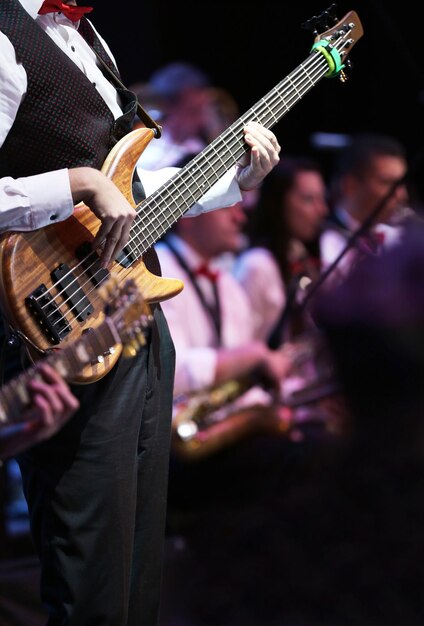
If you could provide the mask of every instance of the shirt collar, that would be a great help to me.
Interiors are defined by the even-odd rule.
[[[342,207],[338,207],[335,212],[337,217],[341,223],[351,231],[355,231],[361,224],[354,218]]]
[[[43,0],[19,0],[24,9],[26,10],[33,19],[39,18],[41,20],[53,20],[57,23],[67,25],[67,26],[71,25],[77,29],[78,22],[73,22],[66,17],[65,15],[56,13],[49,14],[41,16],[38,16],[38,12],[41,7],[43,3]]]
[[[38,15],[38,12],[42,5],[42,0],[19,0],[21,4],[28,13],[34,18]]]
[[[168,235],[171,244],[176,250],[183,258],[187,264],[190,269],[194,269],[204,262],[204,259],[186,242],[180,237],[174,233]]]
[[[181,237],[174,233],[169,233],[168,235],[170,243],[177,252],[184,260],[186,264],[191,271],[196,271],[198,267],[206,264],[213,271],[219,270],[220,268],[216,259],[212,259],[209,261],[205,261],[205,259],[184,240]],[[190,217],[185,219],[191,219]]]

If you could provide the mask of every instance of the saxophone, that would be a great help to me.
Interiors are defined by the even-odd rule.
[[[300,407],[313,406],[322,399],[339,392],[340,388],[334,376],[334,368],[322,337],[315,332],[312,336],[308,333],[293,342],[286,343],[282,348],[291,358],[293,365],[293,375],[284,380],[278,393],[265,389],[253,376],[230,380],[218,386],[214,386],[191,394],[182,394],[174,399],[172,438],[172,450],[175,455],[185,460],[196,460],[209,456],[255,432],[271,432],[288,436],[302,421],[327,419],[319,411],[310,409],[299,411]]]
[[[288,425],[283,419],[279,420],[275,402],[271,395],[263,391],[263,398],[246,403],[239,404],[240,397],[250,393],[254,387],[248,379],[234,379],[226,382],[221,385],[208,388],[196,393],[179,396],[174,402],[174,410],[172,436],[172,450],[178,456],[187,460],[194,460],[208,456],[234,443],[240,439],[256,431],[271,428],[287,430]],[[268,394],[268,402],[265,401]]]

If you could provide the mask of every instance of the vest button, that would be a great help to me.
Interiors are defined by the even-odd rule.
[[[74,53],[75,51],[75,47],[73,46],[71,46],[71,49]]]

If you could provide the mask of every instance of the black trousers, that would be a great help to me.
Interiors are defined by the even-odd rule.
[[[146,345],[133,360],[121,358],[112,371],[96,383],[73,387],[81,403],[81,409],[56,436],[26,452],[19,459],[30,516],[32,535],[41,560],[41,597],[49,615],[48,626],[151,626],[157,624],[162,572],[167,487],[175,352],[166,322],[160,307],[154,307],[154,323]]]

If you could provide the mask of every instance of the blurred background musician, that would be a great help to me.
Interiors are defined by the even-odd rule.
[[[279,345],[286,339],[290,339],[304,330],[304,322],[294,318],[294,305],[297,301],[301,290],[318,277],[320,270],[319,237],[322,225],[328,213],[325,178],[318,163],[308,157],[283,155],[278,165],[261,187],[256,204],[248,214],[246,230],[247,239],[245,248],[235,260],[234,273],[248,295],[254,321],[255,336],[275,347]]]

